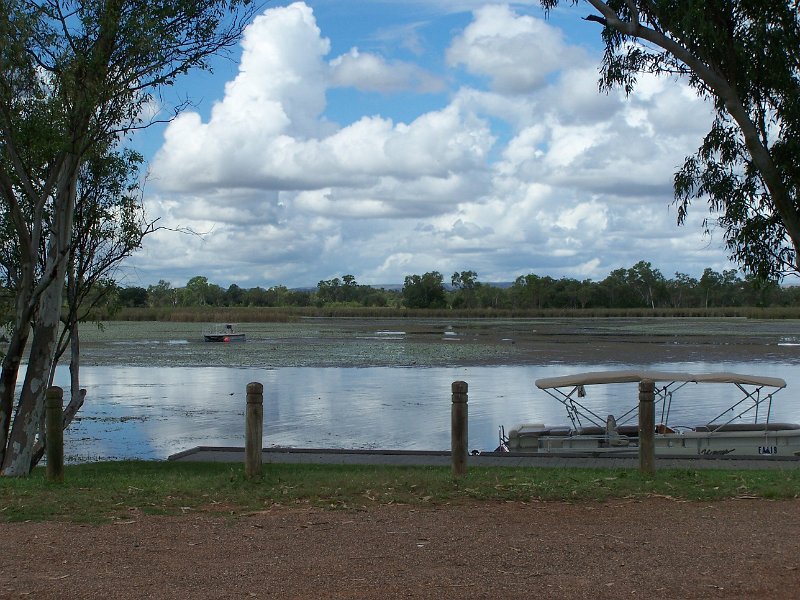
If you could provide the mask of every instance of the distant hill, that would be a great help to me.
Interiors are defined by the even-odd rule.
[[[387,283],[385,284],[372,284],[368,286],[377,289],[383,289],[389,291],[402,291],[404,284],[400,283]],[[504,289],[512,286],[514,282],[478,282],[482,285]],[[291,288],[292,291],[305,292],[313,292],[317,290],[317,286],[305,286],[301,287]],[[444,286],[446,290],[451,291],[455,288],[445,281]]]
[[[401,291],[403,287],[403,284],[374,284],[369,286],[377,289],[381,289],[397,291]],[[482,285],[504,289],[512,286],[514,282],[478,282]],[[444,287],[448,290],[452,290],[453,286],[445,282]]]

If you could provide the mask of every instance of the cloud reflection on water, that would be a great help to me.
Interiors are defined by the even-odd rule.
[[[336,368],[290,367],[275,369],[215,367],[161,367],[83,366],[82,381],[88,392],[86,404],[65,436],[66,454],[71,461],[106,459],[163,459],[171,454],[200,445],[243,446],[245,387],[251,380],[264,383],[264,445],[331,448],[449,449],[450,383],[459,379],[469,383],[469,448],[492,449],[496,446],[498,425],[510,427],[523,422],[567,423],[563,408],[533,385],[535,378],[563,375],[580,371],[607,370],[619,366],[599,365],[563,365],[402,368],[392,367]],[[731,390],[723,386],[690,386],[679,393],[682,401],[673,407],[673,417],[692,423],[710,418],[728,406]],[[757,374],[786,378],[789,389],[777,395],[772,420],[800,422],[800,408],[790,395],[800,384],[794,364],[758,364]],[[636,386],[593,388],[587,402],[598,414],[620,414],[636,400]],[[752,363],[707,364],[694,362],[629,366],[633,368],[695,372],[715,371],[754,372]],[[56,385],[67,385],[69,371],[59,368]]]

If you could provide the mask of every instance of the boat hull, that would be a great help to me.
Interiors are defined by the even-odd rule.
[[[704,431],[690,430],[678,432],[654,434],[655,455],[718,456],[744,456],[764,458],[800,456],[800,426],[791,425],[788,429],[728,431]],[[510,432],[506,444],[509,451],[516,452],[559,453],[593,453],[624,454],[638,451],[638,437],[622,435],[611,436],[595,434],[583,435],[567,428],[541,428],[534,426],[522,426]]]
[[[204,341],[209,342],[224,343],[245,341],[245,333],[222,333],[220,334],[204,334]]]

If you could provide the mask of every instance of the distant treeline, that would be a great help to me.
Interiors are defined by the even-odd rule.
[[[721,274],[707,267],[699,279],[678,272],[668,280],[648,262],[641,261],[629,268],[616,269],[601,281],[556,278],[531,274],[520,276],[512,284],[496,285],[479,282],[475,271],[455,272],[447,283],[439,271],[407,276],[401,289],[385,289],[357,283],[353,274],[319,282],[314,290],[289,289],[284,286],[242,288],[234,283],[225,289],[208,281],[204,276],[192,277],[184,287],[172,287],[171,283],[163,280],[146,288],[132,287],[117,288],[115,296],[117,306],[132,308],[223,307],[367,307],[403,309],[456,309],[460,310],[499,309],[518,311],[597,309],[703,309],[726,307],[800,307],[800,286],[780,286],[777,282],[739,277],[737,270],[725,270]]]

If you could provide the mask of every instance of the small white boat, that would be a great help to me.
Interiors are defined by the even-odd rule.
[[[501,427],[499,450],[512,452],[610,454],[633,454],[638,452],[638,389],[628,387],[631,397],[631,408],[621,415],[601,416],[586,406],[587,386],[630,383],[646,380],[655,381],[655,397],[656,425],[654,434],[656,455],[713,456],[755,456],[765,458],[780,456],[800,456],[800,424],[770,422],[770,416],[774,395],[786,386],[784,379],[728,373],[695,374],[648,371],[608,371],[587,373],[536,380],[535,384],[564,406],[571,424],[564,426],[547,426],[542,423],[524,424],[511,429],[507,437]],[[737,398],[727,410],[704,423],[687,425],[670,423],[673,395],[689,384],[727,384],[738,390]]]
[[[246,337],[245,333],[237,332],[233,324],[224,324],[217,327],[214,331],[204,332],[203,334],[205,342],[224,342],[222,343],[232,342],[245,341]]]

